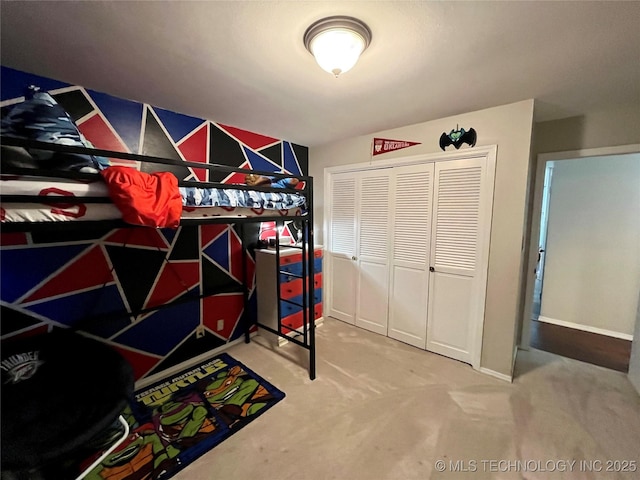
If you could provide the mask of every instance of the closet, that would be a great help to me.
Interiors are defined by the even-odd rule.
[[[409,158],[363,166],[355,165],[327,169],[325,200],[327,206],[326,297],[327,314],[357,326],[479,367],[481,348],[495,164],[495,147],[485,147],[466,151]]]

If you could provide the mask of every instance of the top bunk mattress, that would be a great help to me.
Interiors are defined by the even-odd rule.
[[[0,175],[0,190],[3,195],[22,195],[42,197],[42,202],[3,202],[0,211],[0,220],[3,224],[10,223],[73,222],[84,221],[117,220],[122,218],[122,214],[116,205],[109,202],[109,192],[106,184],[102,180],[86,181],[38,177],[25,177],[13,175]],[[179,187],[183,207],[181,219],[217,217],[233,219],[250,217],[299,216],[305,213],[305,199],[303,195],[293,192],[269,192],[234,189],[232,185],[227,188]],[[77,199],[84,197],[104,197],[106,203],[81,203]],[[70,202],[47,202],[46,197],[70,197]]]

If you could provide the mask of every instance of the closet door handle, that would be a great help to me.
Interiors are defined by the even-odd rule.
[[[356,256],[352,256],[351,258],[354,262],[355,260],[356,262],[357,258]]]
[[[431,272],[435,272],[435,268],[431,266],[429,268],[430,273]]]

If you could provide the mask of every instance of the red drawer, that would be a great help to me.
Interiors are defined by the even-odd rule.
[[[295,279],[291,281],[281,284],[281,298],[285,299],[289,299],[303,294],[303,279]],[[322,288],[322,272],[314,274],[314,290],[317,289]]]
[[[289,255],[285,256],[281,256],[280,260],[282,265],[287,265],[300,262],[302,261],[302,252],[297,254]],[[316,249],[314,252],[314,258],[322,258],[323,251],[320,249]]]
[[[300,311],[296,313],[283,318],[282,324],[294,329],[301,328],[303,323],[303,313],[304,312]],[[316,320],[322,316],[322,302],[315,305],[314,311]],[[290,332],[291,330],[287,328],[282,328],[281,332],[286,334]]]

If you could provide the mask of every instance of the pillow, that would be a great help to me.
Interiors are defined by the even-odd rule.
[[[41,92],[39,87],[30,85],[25,93],[25,101],[11,106],[6,114],[2,117],[0,131],[3,136],[7,136],[65,145],[84,147],[93,147],[80,132],[70,116],[47,92]],[[53,152],[44,150],[9,147],[3,147],[2,154],[2,166],[8,166],[79,171],[86,173],[96,173],[101,169],[108,166],[108,160],[102,157],[70,153]]]

